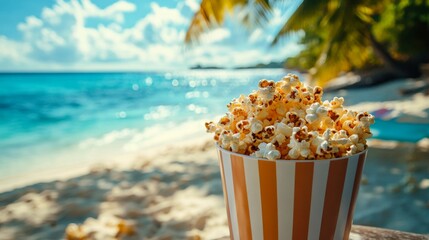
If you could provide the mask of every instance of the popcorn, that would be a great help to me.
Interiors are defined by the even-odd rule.
[[[276,149],[274,145],[270,143],[261,143],[258,145],[258,149],[260,149],[254,153],[254,156],[259,157],[266,158],[270,160],[274,160],[280,158],[280,152],[277,150]]]
[[[293,107],[295,108],[291,108],[290,111],[291,112],[295,113],[300,119],[300,122],[301,120],[304,125],[305,123],[306,109],[304,109],[300,107]]]
[[[239,153],[244,153],[247,147],[247,145],[245,141],[240,141],[240,134],[238,133],[233,135],[232,136],[232,142],[231,140],[230,145],[231,151]]]
[[[312,141],[312,143],[311,141],[312,146],[316,148],[316,155],[318,155],[322,156],[331,151],[332,149],[329,137],[330,137],[330,131],[328,128],[323,134],[322,136],[316,135]],[[313,134],[315,133],[314,131]]]
[[[256,93],[261,101],[261,102],[265,103],[273,100],[275,92],[275,83],[276,82],[264,79],[260,81],[258,85],[259,87],[258,91]]]
[[[336,122],[340,115],[336,113],[336,112],[332,110],[328,110],[327,114],[332,121],[335,122]]]
[[[275,129],[275,127],[273,126],[268,126],[264,128],[264,131],[263,135],[265,139],[269,139],[270,138],[274,135]]]
[[[321,87],[317,86],[314,89],[314,95],[313,93],[315,101],[320,102],[323,94],[323,89]]]
[[[313,123],[319,119],[322,118],[326,117],[328,112],[328,109],[320,104],[321,103],[314,103],[306,110],[307,114],[305,118],[309,123]]]
[[[312,94],[313,92],[313,88],[309,87],[305,87],[301,88],[301,97],[302,103],[306,105],[310,104],[314,102],[314,95]]]
[[[334,97],[334,98],[330,103],[331,108],[333,109],[337,108],[341,108],[344,102],[344,98],[343,97],[337,98],[339,97]]]
[[[269,114],[266,108],[261,106],[258,106],[256,110],[255,117],[256,117],[261,120],[262,120],[266,119],[269,115]]]
[[[242,117],[246,118],[247,117],[247,113],[246,112],[243,108],[239,107],[237,107],[233,109],[232,113],[235,118]]]
[[[302,128],[296,127],[293,128],[293,132],[290,143],[288,145],[291,149],[288,154],[292,159],[297,159],[300,157],[304,157],[304,158],[308,157],[311,151],[310,150],[310,137],[308,133],[306,125]]]
[[[216,127],[214,123],[212,122],[208,122],[204,124],[206,125],[205,126],[208,133],[214,133],[216,131]]]
[[[290,102],[298,102],[300,101],[299,90],[296,88],[292,88],[288,94],[286,95],[286,99]]]
[[[227,105],[229,111],[220,119],[218,123],[208,122],[205,125],[207,132],[214,133],[214,139],[221,147],[230,151],[272,160],[282,159],[286,160],[317,159],[326,159],[346,156],[358,153],[366,149],[366,139],[372,136],[370,127],[374,122],[374,117],[366,112],[355,112],[344,108],[344,97],[335,97],[330,101],[322,101],[323,89],[317,86],[312,87],[300,82],[298,76],[293,74],[289,74],[277,82],[264,79],[259,82],[257,90],[247,95],[241,95]]]
[[[352,145],[351,144],[350,149],[347,153],[348,155],[352,155],[362,151],[366,148],[365,145],[365,144],[359,142],[359,136],[356,134],[354,134],[349,137],[351,138],[349,138]]]
[[[281,145],[282,144],[286,141],[286,138],[289,138],[292,134],[292,128],[282,122],[281,122],[274,124],[274,137],[272,141],[272,142],[276,142]]]
[[[277,114],[281,116],[285,116],[285,115],[287,112],[287,110],[285,106],[283,105],[281,105],[277,107],[275,111],[276,111]]]
[[[340,130],[333,135],[332,140],[335,144],[344,145],[348,143],[349,141],[347,133],[345,130]]]
[[[219,124],[225,126],[229,124],[230,122],[230,118],[227,116],[225,116],[221,118],[219,122]]]
[[[257,119],[253,118],[252,118],[250,122],[250,126],[251,132],[256,134],[262,131],[263,130],[263,126],[261,121]]]
[[[247,120],[243,120],[239,121],[236,125],[236,129],[237,129],[241,132],[246,133],[246,134],[250,132],[250,122]]]
[[[299,117],[299,115],[294,112],[288,112],[285,117],[284,121],[290,126],[293,127],[298,127],[304,125],[305,125],[305,120]]]
[[[354,125],[354,121],[350,120],[346,120],[342,125],[342,128],[347,131],[348,134],[350,135],[356,133],[357,133],[358,130],[357,129],[355,123]]]
[[[366,112],[362,112],[358,114],[357,114],[356,118],[361,123],[363,127],[368,128],[370,127],[370,125],[374,124],[375,121],[373,116],[370,114]]]
[[[355,119],[356,114],[357,113],[352,111],[346,110],[345,110],[343,114],[343,115],[340,116],[340,122],[344,122],[348,120],[352,120]]]
[[[234,140],[232,135],[230,131],[225,130],[221,133],[220,137],[221,147],[227,149],[229,149],[231,144],[233,141]]]
[[[281,88],[285,93],[290,90],[291,87],[301,86],[301,82],[299,80],[298,76],[294,74],[288,74],[287,76],[283,77],[281,81],[279,82],[282,84]]]

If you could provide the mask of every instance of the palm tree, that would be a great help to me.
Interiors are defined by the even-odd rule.
[[[375,38],[373,31],[373,27],[387,7],[393,4],[388,0],[304,0],[281,28],[271,44],[277,44],[282,38],[295,31],[304,30],[305,36],[301,41],[307,48],[295,59],[291,58],[290,62],[305,62],[301,66],[311,67],[310,74],[320,83],[324,83],[335,77],[340,73],[361,68],[379,63],[392,74],[397,77],[416,75],[416,67],[402,62],[394,58],[389,50]],[[200,34],[208,29],[221,25],[225,19],[225,14],[238,10],[244,13],[242,18],[238,19],[243,25],[250,29],[256,27],[263,27],[269,20],[275,5],[285,4],[289,1],[282,0],[246,0],[202,0],[199,10],[195,14],[188,29],[185,40],[188,43],[197,42]]]

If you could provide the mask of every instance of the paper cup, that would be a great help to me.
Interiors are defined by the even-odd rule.
[[[237,240],[242,239],[269,240],[282,239],[348,239],[352,223],[353,213],[364,163],[366,156],[366,151],[348,157],[324,160],[280,160],[272,161],[234,153],[218,147],[219,160],[231,239]]]

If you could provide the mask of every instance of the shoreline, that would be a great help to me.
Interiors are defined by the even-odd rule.
[[[57,180],[66,180],[83,175],[94,170],[105,168],[121,170],[132,168],[139,159],[155,159],[160,153],[164,155],[173,149],[189,149],[211,140],[211,136],[208,135],[203,128],[205,120],[193,120],[181,124],[176,127],[168,125],[163,130],[169,132],[168,138],[161,136],[153,136],[156,132],[163,129],[156,125],[142,132],[125,131],[132,133],[124,137],[117,133],[124,132],[126,129],[118,131],[113,134],[107,133],[97,138],[89,139],[82,141],[68,151],[49,157],[52,158],[56,157],[61,159],[60,163],[56,162],[52,167],[46,169],[30,170],[10,176],[0,178],[0,194],[8,191],[34,184],[40,183],[44,183]],[[202,128],[189,128],[196,125]],[[110,139],[110,141],[106,143],[105,139]],[[111,137],[116,134],[120,137]],[[81,159],[78,161],[73,161],[76,159]]]

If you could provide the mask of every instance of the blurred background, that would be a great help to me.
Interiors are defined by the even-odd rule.
[[[364,1],[331,0],[327,1],[222,0],[218,1],[200,0],[171,1],[57,0],[35,1],[0,0],[0,174],[0,239],[186,239],[220,239],[229,236],[217,161],[210,135],[205,133],[204,122],[215,119],[226,112],[226,104],[239,95],[251,93],[261,78],[277,80],[289,72],[296,73],[307,83],[325,87],[324,100],[336,96],[346,97],[345,105],[353,109],[369,111],[376,117],[370,149],[355,213],[355,224],[374,226],[418,233],[429,233],[429,62],[429,2],[424,0]]]

